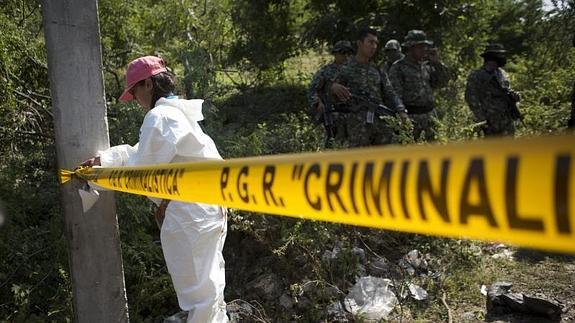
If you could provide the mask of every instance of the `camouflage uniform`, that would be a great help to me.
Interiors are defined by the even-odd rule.
[[[468,76],[465,93],[465,99],[469,106],[477,122],[485,121],[486,123],[483,128],[485,136],[500,135],[514,135],[515,131],[514,122],[508,111],[509,100],[506,92],[511,90],[509,82],[505,72],[500,67],[493,71],[489,71],[485,66],[472,72]],[[499,53],[502,57],[505,52],[499,44],[490,45],[482,55],[483,56],[487,53]]]
[[[371,62],[364,64],[359,62],[353,56],[336,78],[336,82],[345,86],[349,89],[352,94],[361,93],[366,96],[373,102],[380,104],[384,104],[397,111],[402,111],[405,109],[402,102],[395,93],[391,84],[386,74],[380,72],[376,65]],[[358,109],[353,107],[350,109],[358,111],[346,114],[347,120],[347,127],[345,136],[349,145],[354,147],[374,145],[379,145],[392,143],[393,137],[393,132],[386,122],[395,122],[391,120],[383,120],[379,118],[375,118],[373,123],[368,122],[368,114],[367,109]],[[352,107],[359,102],[351,102]]]
[[[467,82],[465,94],[465,98],[477,122],[486,121],[486,124],[483,129],[486,136],[495,135],[514,135],[515,129],[513,120],[507,112],[509,102],[506,97],[507,95],[503,88],[509,89],[509,82],[503,70],[499,68],[495,71],[491,72],[483,67],[470,73]]]
[[[306,95],[313,114],[317,113],[316,107],[320,101],[320,97],[327,97],[328,93],[328,86],[332,84],[344,65],[337,65],[335,61],[321,67],[314,75],[311,82],[308,87]],[[351,43],[348,41],[338,41],[331,50],[332,54],[345,52],[352,53]],[[339,113],[332,113],[337,137],[337,129],[340,128],[345,129],[345,119],[337,114]],[[323,102],[324,106],[329,102]]]
[[[389,78],[390,70],[391,68],[394,63],[404,58],[405,56],[405,55],[401,53],[400,56],[401,57],[397,60],[392,61],[388,60],[383,64],[381,68],[382,72],[386,73],[388,76]]]
[[[384,47],[384,50],[386,54],[386,61],[382,66],[382,71],[388,75],[389,77],[389,72],[391,67],[393,63],[401,59],[405,56],[401,51],[401,47],[398,41],[394,39],[392,39],[387,42]],[[391,52],[396,54],[390,55],[387,53]]]
[[[392,66],[389,73],[391,82],[395,90],[407,108],[408,114],[414,126],[414,138],[418,139],[423,133],[426,140],[431,141],[435,139],[436,127],[436,116],[433,89],[444,87],[448,83],[450,76],[448,68],[442,63],[434,63],[427,61],[419,63],[414,62],[405,57],[395,62]],[[408,47],[423,43],[429,45],[433,43],[427,40],[425,34],[421,31],[413,30],[408,33],[404,46]]]
[[[319,97],[321,92],[326,92],[326,85],[332,83],[336,78],[340,71],[342,66],[338,66],[335,62],[333,62],[323,66],[315,73],[311,82],[308,87],[307,92],[307,98],[309,103],[311,107],[315,107],[318,103],[320,99]]]

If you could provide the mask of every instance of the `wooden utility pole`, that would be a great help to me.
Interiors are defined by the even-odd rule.
[[[95,155],[97,151],[108,148],[109,142],[103,79],[97,0],[43,0],[42,4],[44,29],[46,44],[55,129],[58,166],[65,169],[72,169],[82,161]],[[73,303],[76,322],[128,322],[128,314],[119,236],[113,192],[102,192],[98,201],[88,212],[84,213],[78,191],[81,183],[75,180],[62,186],[62,201],[64,210],[66,234],[68,240],[70,269],[73,287]]]

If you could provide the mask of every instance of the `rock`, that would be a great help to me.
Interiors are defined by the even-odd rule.
[[[315,303],[310,300],[311,299],[306,296],[300,296],[302,297],[298,297],[297,300],[294,305],[295,305],[297,312],[304,312],[308,311],[313,307]]]
[[[414,276],[417,271],[426,270],[428,267],[428,262],[420,252],[416,248],[405,255],[399,262],[399,266],[408,272],[408,274]]]
[[[290,287],[292,290],[292,295],[296,296],[296,298],[304,295],[309,298],[321,302],[327,302],[340,297],[342,293],[340,291],[336,286],[325,284],[321,284],[317,281],[306,280],[299,284],[295,284]],[[299,286],[300,291],[296,290],[298,289],[293,286]]]
[[[188,311],[181,311],[163,320],[163,323],[186,323],[188,315]]]
[[[326,309],[326,314],[328,322],[349,322],[348,318],[348,315],[340,301],[330,304]]]
[[[307,294],[316,292],[318,289],[319,282],[310,280],[308,278],[304,278],[302,282],[299,284],[301,287],[301,294],[307,293]]]
[[[286,294],[282,294],[282,295],[279,299],[279,303],[284,309],[288,310],[293,308],[294,306],[294,302],[292,298]]]
[[[466,321],[477,321],[476,314],[475,316],[475,312],[466,312],[462,314],[462,319]]]
[[[481,256],[483,253],[483,252],[481,247],[477,245],[471,245],[469,248],[469,252],[473,255],[477,257]]]
[[[490,286],[487,295],[487,310],[489,316],[496,316],[511,313],[522,313],[531,315],[544,316],[552,320],[559,320],[562,313],[561,306],[556,302],[548,300],[544,297],[538,297],[530,296],[520,293],[511,293],[510,291],[513,284],[506,282],[496,282]]]
[[[386,258],[378,257],[378,258],[370,262],[368,266],[368,273],[373,276],[384,276],[388,274],[390,270],[390,263]]]
[[[277,299],[280,295],[282,290],[280,280],[278,276],[272,273],[268,273],[270,274],[265,274],[248,283],[246,286],[247,290],[249,290],[254,293],[258,296],[264,299],[271,300]]]
[[[494,260],[495,259],[514,260],[514,252],[508,249],[504,249],[501,252],[494,254],[491,256]]]
[[[427,265],[427,261],[421,253],[416,249],[413,250],[412,250],[406,255],[406,259],[409,264],[415,269],[427,269],[428,263]]]
[[[408,263],[405,259],[400,259],[398,263],[399,266],[403,269],[411,276],[415,275],[415,268]]]
[[[391,290],[391,280],[375,277],[368,276],[361,277],[358,281],[352,288],[344,300],[345,309],[355,315],[360,315],[368,320],[376,320],[387,319],[388,316],[398,303],[396,296]]]
[[[226,311],[231,322],[243,322],[245,317],[249,317],[254,314],[254,310],[250,304],[244,301],[240,300],[236,300],[226,304]]]
[[[328,250],[324,251],[323,255],[322,256],[322,261],[328,263],[332,262],[333,260],[337,259],[338,255],[340,252],[341,251],[340,248],[336,247],[334,247],[332,251]]]
[[[410,283],[409,286],[409,290],[411,294],[412,297],[417,300],[423,300],[427,299],[428,295],[427,291],[416,284]]]
[[[503,249],[507,248],[508,247],[504,244],[498,243],[491,243],[487,244],[484,244],[482,247],[482,251],[489,254],[493,254],[498,252]]]
[[[362,277],[367,275],[367,271],[364,265],[358,263],[356,267],[356,276],[358,277]]]
[[[358,258],[361,264],[365,265],[366,263],[366,256],[365,251],[361,248],[357,247],[353,247],[351,251],[352,255]]]
[[[328,285],[327,287],[321,288],[318,292],[318,296],[319,300],[332,300],[340,297],[341,292],[340,291],[337,287]]]
[[[561,316],[562,312],[562,308],[557,302],[547,299],[543,296],[537,297],[529,296],[522,293],[524,303],[526,308],[529,309],[529,312],[540,315],[545,316],[553,320],[559,320]]]
[[[441,271],[437,270],[435,271],[428,271],[427,275],[432,279],[437,280],[442,276],[442,275]]]

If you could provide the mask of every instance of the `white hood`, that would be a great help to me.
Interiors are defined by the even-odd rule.
[[[186,116],[189,121],[194,122],[203,121],[204,117],[202,113],[203,99],[193,99],[189,100],[181,99],[171,99],[161,98],[156,102],[155,106],[164,105],[175,107],[179,109]]]

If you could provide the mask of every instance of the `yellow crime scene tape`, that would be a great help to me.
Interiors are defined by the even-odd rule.
[[[236,209],[377,228],[449,237],[462,237],[490,241],[506,242],[528,247],[571,253],[575,253],[575,136],[565,135],[523,139],[486,140],[446,145],[388,147],[257,157],[228,160],[138,167],[104,168],[88,168],[79,170],[74,174],[103,188],[164,199],[224,205]],[[62,183],[74,173],[63,171]]]

